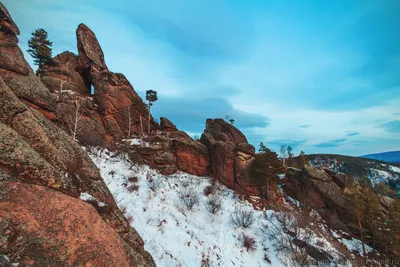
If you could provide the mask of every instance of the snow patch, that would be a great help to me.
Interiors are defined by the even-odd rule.
[[[133,165],[125,156],[116,156],[106,150],[92,150],[89,155],[99,170],[120,208],[143,239],[145,244],[145,248],[153,257],[158,266],[200,266],[207,261],[212,266],[293,266],[287,254],[276,251],[274,242],[265,236],[265,232],[272,228],[272,224],[277,227],[279,233],[283,231],[275,215],[280,213],[270,210],[264,211],[254,210],[249,202],[240,200],[233,191],[218,183],[213,194],[221,199],[221,210],[214,214],[208,212],[205,205],[210,198],[203,193],[206,187],[211,185],[211,178],[195,176],[181,172],[166,176],[161,174],[145,165]],[[231,224],[231,215],[239,208],[251,210],[255,218],[255,222],[251,227],[244,229]],[[314,234],[312,244],[332,256],[339,262],[342,255],[329,243],[327,236]],[[194,190],[200,199],[200,203],[189,210],[183,205],[180,196],[189,189]],[[242,235],[244,234],[255,239],[257,248],[253,251],[247,251],[243,246]],[[159,189],[154,192],[149,185],[149,180],[156,180],[160,185]],[[137,182],[132,183],[127,180],[134,176],[138,178]],[[82,193],[81,198],[85,199],[91,197],[89,193]],[[133,185],[137,186],[137,190],[128,190]],[[131,143],[141,143],[136,139],[132,139]],[[264,258],[266,254],[271,263],[268,263]],[[259,233],[264,228],[264,234]],[[324,232],[330,236],[329,232]]]

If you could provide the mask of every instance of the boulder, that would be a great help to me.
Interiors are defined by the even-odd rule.
[[[175,156],[176,160],[176,165],[179,170],[192,174],[199,176],[210,176],[210,164],[208,152],[207,148],[201,143],[197,141],[191,141],[179,139],[173,139],[171,142],[171,146],[172,152]]]
[[[335,183],[342,189],[350,187],[354,185],[354,178],[347,175],[343,173],[337,172],[339,173],[335,173],[335,174],[332,178]]]
[[[16,25],[8,11],[4,5],[0,2],[0,24],[1,28],[0,28],[2,32],[11,33],[17,35],[21,34],[20,33],[18,26]]]
[[[178,131],[177,128],[171,121],[164,117],[161,117],[160,120],[160,129],[163,131],[168,131],[166,132],[173,131]]]
[[[250,179],[250,169],[255,156],[255,149],[253,145],[248,144],[246,138],[237,128],[221,119],[207,119],[206,128],[201,137],[201,141],[207,148],[209,152],[211,171],[211,176],[220,181],[225,185],[239,193],[251,196],[259,196],[259,191],[257,187],[252,185]]]
[[[311,166],[306,165],[302,170],[291,168],[287,168],[285,183],[282,187],[283,190],[286,194],[302,203],[307,203],[312,208],[316,210],[332,229],[340,230],[356,234],[358,233],[356,213],[355,205],[354,204],[345,192],[345,188],[338,185],[335,181],[336,174],[328,173],[323,170],[317,169]]]
[[[42,83],[52,92],[69,91],[84,95],[90,95],[90,89],[85,83],[84,79],[78,71],[78,57],[74,53],[70,52],[64,52],[54,57],[54,65],[46,65],[41,68],[39,72]]]
[[[18,263],[27,266],[133,266],[134,262],[128,257],[123,242],[119,236],[101,217],[91,205],[75,198],[43,186],[14,182],[5,183],[0,182],[0,233],[2,237],[1,253],[7,255],[11,262]]]
[[[225,141],[230,141],[236,144],[243,143],[248,143],[246,138],[243,133],[231,124],[219,118],[220,119],[207,119],[206,124],[206,128],[204,132],[205,133],[209,133],[213,136],[215,140],[222,141],[227,142]]]
[[[13,21],[10,15],[4,6],[0,2],[0,15],[2,18],[0,22],[0,75],[2,79],[13,92],[17,96],[25,101],[30,103],[32,107],[34,107],[41,111],[53,113],[55,109],[55,102],[45,86],[37,79],[34,79],[35,75],[25,59],[22,52],[18,46],[18,40],[19,30]]]
[[[95,35],[91,29],[84,24],[80,24],[77,29],[76,34],[78,42],[79,62],[79,67],[83,72],[88,71],[99,71],[106,70],[107,68],[104,57],[104,54],[100,45]]]

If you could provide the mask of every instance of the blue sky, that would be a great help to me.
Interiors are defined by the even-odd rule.
[[[206,118],[230,116],[253,144],[257,145],[261,141],[276,150],[283,144],[293,146],[296,154],[302,149],[307,153],[337,153],[351,155],[359,155],[400,149],[400,30],[399,1],[392,0],[360,1],[232,1],[204,0],[200,1],[172,0],[161,1],[147,0],[84,1],[34,0],[4,0],[5,4],[21,30],[20,45],[26,51],[26,43],[34,29],[41,27],[47,30],[52,41],[54,54],[68,50],[77,53],[75,31],[78,23],[85,23],[95,32],[104,51],[106,62],[111,71],[124,73],[141,96],[148,89],[158,90],[159,100],[153,107],[155,117],[164,116],[170,118],[181,130],[200,135],[204,129]]]

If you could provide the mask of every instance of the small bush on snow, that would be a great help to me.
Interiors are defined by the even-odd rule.
[[[160,180],[156,179],[155,180],[149,172],[146,174],[147,184],[149,188],[150,189],[154,192],[155,192],[160,188],[162,184]]]
[[[206,187],[205,188],[203,192],[205,196],[209,196],[211,194],[215,191],[214,187],[211,185],[210,185]]]
[[[207,211],[213,214],[214,214],[218,213],[221,209],[221,200],[218,196],[214,195],[212,195],[207,201],[205,204],[205,207]]]
[[[138,191],[139,187],[137,184],[133,184],[127,187],[128,192],[132,193]]]
[[[230,215],[230,219],[233,224],[238,227],[247,228],[251,227],[255,220],[254,212],[252,210],[248,210],[243,208],[236,208],[233,214]]]
[[[248,236],[243,233],[242,236],[243,247],[245,247],[247,251],[255,251],[257,247],[256,244],[256,240],[253,238]]]
[[[192,209],[194,206],[199,204],[200,200],[199,194],[192,188],[190,188],[179,192],[178,194],[183,204],[188,210],[192,210]]]

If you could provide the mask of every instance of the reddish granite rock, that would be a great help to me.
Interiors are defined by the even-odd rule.
[[[54,105],[49,110],[56,110],[56,116],[45,116],[53,119],[68,132],[67,121],[72,114],[73,100],[77,98],[82,100],[82,111],[85,118],[85,124],[77,138],[83,145],[100,145],[105,146],[118,139],[127,137],[129,132],[132,135],[140,133],[140,116],[142,120],[143,130],[147,130],[149,124],[152,131],[159,128],[151,116],[149,121],[149,113],[143,101],[123,74],[110,72],[106,66],[102,49],[94,33],[85,24],[80,24],[76,32],[79,52],[78,56],[70,52],[64,52],[54,58],[55,66],[44,66],[38,71],[42,81],[48,89],[46,93],[49,101]],[[29,96],[28,92],[22,92],[21,95]],[[41,91],[37,90],[36,95],[42,95]],[[52,100],[49,91],[54,95]],[[35,105],[42,107],[37,102],[35,101]],[[94,95],[90,96],[93,88]],[[63,93],[59,92],[62,86]],[[41,96],[40,100],[46,98]],[[88,134],[93,137],[88,138]],[[57,102],[57,108],[54,107]]]
[[[164,117],[161,117],[160,120],[160,127],[161,131],[177,131],[177,128],[171,121]]]
[[[85,24],[80,24],[76,32],[77,36],[79,56],[78,57],[78,67],[88,89],[92,84],[94,88],[94,101],[98,104],[101,115],[105,118],[103,121],[106,128],[111,136],[120,138],[126,137],[129,131],[129,127],[131,127],[131,133],[139,134],[140,116],[142,117],[142,124],[146,130],[149,124],[152,130],[158,127],[151,115],[149,123],[149,113],[145,104],[123,74],[110,72],[105,63],[104,54],[94,33]],[[131,125],[128,125],[129,119],[129,115],[131,118]]]
[[[237,128],[221,119],[207,119],[206,127],[207,127],[201,137],[201,142],[207,147],[210,156],[211,174],[214,178],[219,180],[228,187],[242,194],[253,196],[258,196],[259,194],[258,189],[250,184],[249,171],[255,155],[255,150],[253,146],[247,143],[247,141],[245,137]]]
[[[47,112],[54,112],[55,108],[55,102],[45,86],[37,79],[33,78],[35,75],[24,58],[23,54],[18,45],[18,40],[19,30],[13,21],[10,15],[4,6],[0,2],[0,14],[3,18],[0,22],[0,75],[9,88],[20,98],[34,105],[39,111],[44,110]]]
[[[44,66],[39,70],[41,80],[45,85],[51,92],[60,92],[61,90],[66,91],[70,91],[75,92],[79,94],[83,94],[90,95],[90,88],[86,85],[84,80],[80,73],[77,71],[78,57],[74,53],[70,52],[64,52],[54,57],[54,65]]]
[[[199,142],[190,140],[190,141],[178,139],[173,139],[171,142],[171,146],[172,152],[175,156],[176,160],[176,165],[179,170],[192,174],[199,176],[210,176],[210,164],[208,152],[207,148]]]
[[[211,169],[212,176],[220,181],[229,188],[233,189],[235,184],[235,159],[236,155],[235,150],[236,147],[234,143],[229,141],[227,142],[220,141],[216,141],[213,136],[209,133],[203,133],[201,137],[201,141],[208,149],[210,157]]]
[[[1,20],[0,21],[1,29],[3,32],[12,33],[18,35],[20,34],[19,29],[13,20],[11,16],[8,11],[2,3],[0,1],[0,16]]]
[[[0,62],[0,227],[1,237],[12,233],[13,237],[0,240],[10,245],[6,248],[0,245],[0,253],[8,255],[22,266],[27,259],[32,264],[41,266],[57,260],[60,266],[67,265],[81,266],[89,264],[96,265],[129,266],[156,266],[151,257],[144,249],[142,240],[135,230],[131,227],[117,206],[112,195],[105,184],[98,170],[82,148],[65,132],[48,119],[50,113],[55,110],[55,99],[29,67],[27,63],[19,58],[22,53],[17,53],[14,58],[8,55],[9,62],[18,62],[29,69],[28,73],[6,69],[4,62]],[[82,192],[86,192],[109,207],[107,213],[97,212],[77,198]],[[2,43],[9,43],[20,52],[15,41],[17,32],[14,25],[3,27],[4,21],[0,20],[2,26],[0,30]],[[7,52],[6,46],[0,46],[0,54]],[[15,232],[6,231],[2,232],[7,227],[14,227]],[[1,15],[8,13],[3,11],[4,6],[0,5]],[[12,22],[12,18],[6,17],[7,23]],[[78,231],[67,232],[74,227]]]
[[[90,29],[84,24],[80,24],[77,29],[76,34],[78,42],[79,60],[79,65],[80,69],[84,70],[93,71],[101,71],[107,69],[106,62],[105,64],[104,54],[98,41],[97,38],[91,29]]]
[[[11,182],[7,184],[1,184],[0,199],[0,232],[4,241],[0,249],[2,254],[8,255],[12,262],[30,262],[35,266],[133,266],[134,262],[127,255],[123,242],[119,236],[101,217],[91,205],[78,199],[50,189],[46,187],[15,182]]]
[[[355,207],[353,202],[348,197],[343,189],[337,185],[330,175],[329,175],[323,170],[316,169],[311,166],[305,166],[302,171],[294,168],[287,168],[286,181],[282,188],[286,194],[299,201],[307,204],[314,209],[329,223],[334,222],[331,226],[334,229],[342,230],[348,232],[352,232],[357,234],[358,230],[356,226]]]
[[[231,124],[226,122],[222,119],[218,118],[220,119],[207,119],[206,124],[206,128],[204,132],[209,133],[213,136],[215,140],[220,141],[230,141],[236,144],[243,143],[247,143],[247,140],[243,133]]]

